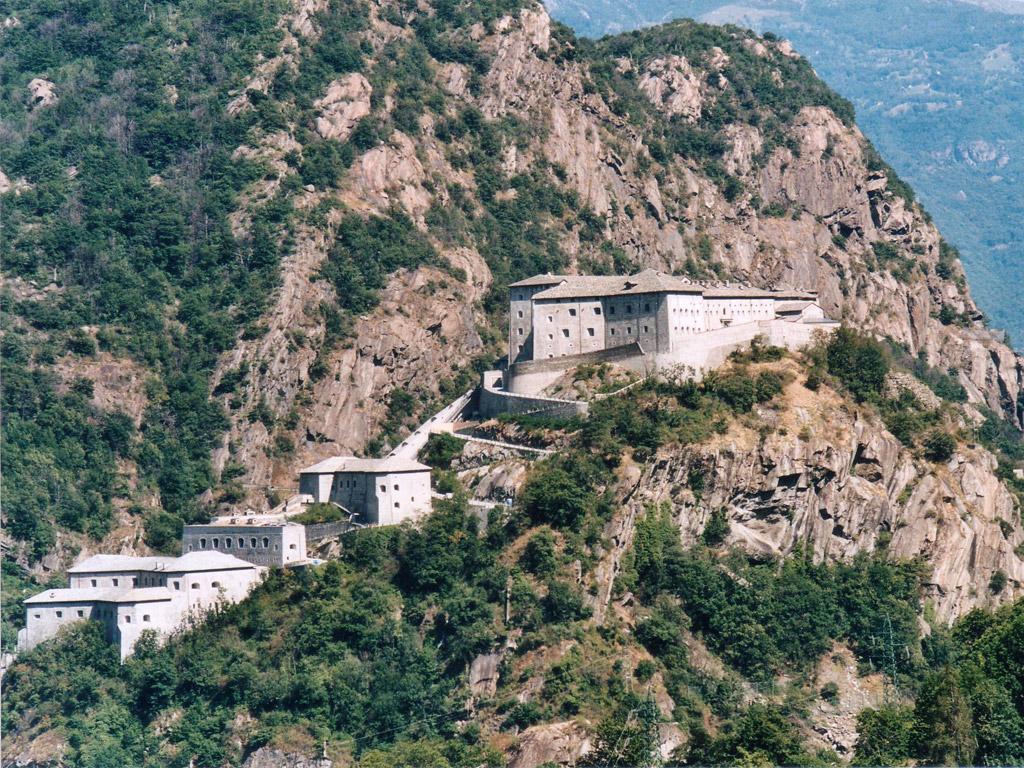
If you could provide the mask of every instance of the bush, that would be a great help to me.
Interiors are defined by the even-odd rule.
[[[549,530],[542,530],[531,537],[527,542],[520,560],[526,570],[535,575],[544,577],[554,573],[557,568],[557,555],[555,538]]]
[[[834,682],[827,682],[820,690],[820,695],[821,699],[833,705],[838,704],[839,700],[839,694],[838,685]]]
[[[947,461],[951,458],[956,447],[956,440],[952,435],[939,429],[933,429],[928,432],[923,441],[924,452],[925,458],[933,462],[943,462]]]
[[[558,467],[554,467],[541,470],[530,477],[524,485],[519,496],[522,507],[528,513],[535,524],[549,524],[557,528],[574,528],[594,506],[593,494],[566,471]]]
[[[734,373],[720,378],[715,385],[715,393],[738,413],[748,413],[758,399],[758,387],[754,380],[743,374]]]
[[[726,514],[726,510],[724,508],[713,511],[702,533],[702,539],[706,545],[713,546],[722,542],[728,535],[731,529]]]
[[[992,574],[989,584],[989,590],[994,594],[1000,594],[1006,586],[1008,581],[1008,576],[1001,568]]]
[[[845,385],[858,401],[877,400],[883,392],[885,380],[889,370],[889,364],[884,349],[881,344],[865,334],[860,333],[842,325],[832,336],[826,345],[826,358],[829,372],[838,378]]]
[[[431,435],[420,454],[420,459],[425,463],[434,468],[447,470],[451,468],[453,460],[462,454],[466,442],[448,433],[437,433]]]

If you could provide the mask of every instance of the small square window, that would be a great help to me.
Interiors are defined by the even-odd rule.
[[[115,587],[119,585],[119,580],[115,578],[115,579],[112,580],[113,586],[115,586]]]
[[[644,312],[650,312],[651,310],[651,305],[649,304],[644,304]]]
[[[626,310],[626,314],[630,314],[631,315],[633,313],[633,309],[631,305],[627,305],[625,309]]]
[[[520,309],[517,313],[518,318],[523,318],[524,316],[524,312],[521,310]]]
[[[563,337],[568,338],[570,334],[569,329],[562,329],[562,333]]]
[[[524,329],[520,328],[518,328],[517,331],[517,335],[522,336],[524,335]]]
[[[594,307],[594,314],[597,315],[601,315],[601,308],[599,307]]]
[[[400,490],[399,485],[397,484],[394,485],[394,490],[396,491]]]
[[[386,492],[386,485],[381,485],[380,488],[381,493]]]
[[[548,315],[547,320],[549,323],[553,322],[553,316],[549,316]]]
[[[63,616],[63,612],[58,610],[56,613],[57,618],[62,618]]]
[[[92,587],[96,587],[97,585],[97,581],[96,579],[92,579],[91,581],[91,585]]]
[[[577,316],[577,310],[572,308],[570,309],[569,310],[569,315],[573,317]]]
[[[611,315],[615,315],[616,313],[616,308],[614,305],[609,307],[609,314]]]
[[[80,617],[84,617],[84,611],[82,610],[78,610],[77,612],[77,616]]]
[[[593,337],[595,336],[595,329],[593,328],[587,328],[587,330],[588,336]]]
[[[627,335],[632,335],[632,327],[627,327],[627,330],[626,328]]]

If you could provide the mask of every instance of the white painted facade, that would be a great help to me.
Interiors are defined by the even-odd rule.
[[[814,293],[798,291],[768,291],[724,283],[704,284],[648,270],[636,275],[625,277],[602,277],[541,275],[510,285],[510,315],[509,364],[585,354],[637,343],[645,355],[667,354],[683,346],[690,348],[692,336],[719,329],[780,318],[802,322],[825,321],[823,313],[805,312],[793,318],[794,306],[816,306]],[[784,307],[789,311],[784,315],[778,312]]]
[[[260,579],[263,568],[219,552],[195,552],[178,558],[95,555],[69,570],[69,588],[46,590],[26,600],[26,625],[18,634],[18,650],[28,650],[53,637],[63,628],[81,620],[102,621],[107,639],[119,646],[121,659],[129,656],[142,631],[153,630],[160,639],[219,605],[243,600]]]
[[[300,494],[311,496],[314,502],[335,504],[356,515],[360,522],[373,525],[393,525],[429,512],[431,503],[430,467],[411,460],[392,457],[381,459],[360,459],[353,457],[334,457],[302,470],[300,474]]]

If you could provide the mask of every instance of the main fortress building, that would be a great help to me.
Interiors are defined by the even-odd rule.
[[[544,391],[570,370],[581,364],[613,363],[646,376],[660,369],[678,367],[691,370],[695,378],[725,362],[729,354],[759,338],[765,343],[795,349],[809,343],[816,331],[832,331],[838,324],[825,316],[814,292],[795,290],[765,290],[727,282],[697,282],[651,270],[628,276],[538,275],[510,285],[509,355],[507,369],[484,373],[481,411],[486,417],[508,412],[548,412],[561,414],[585,411],[585,405],[543,397]]]

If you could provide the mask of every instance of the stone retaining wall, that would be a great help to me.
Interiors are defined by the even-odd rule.
[[[494,418],[501,414],[532,414],[555,418],[569,418],[587,413],[588,402],[528,395],[505,391],[503,387],[503,375],[501,371],[488,371],[483,374],[479,402],[480,416],[485,419]]]

